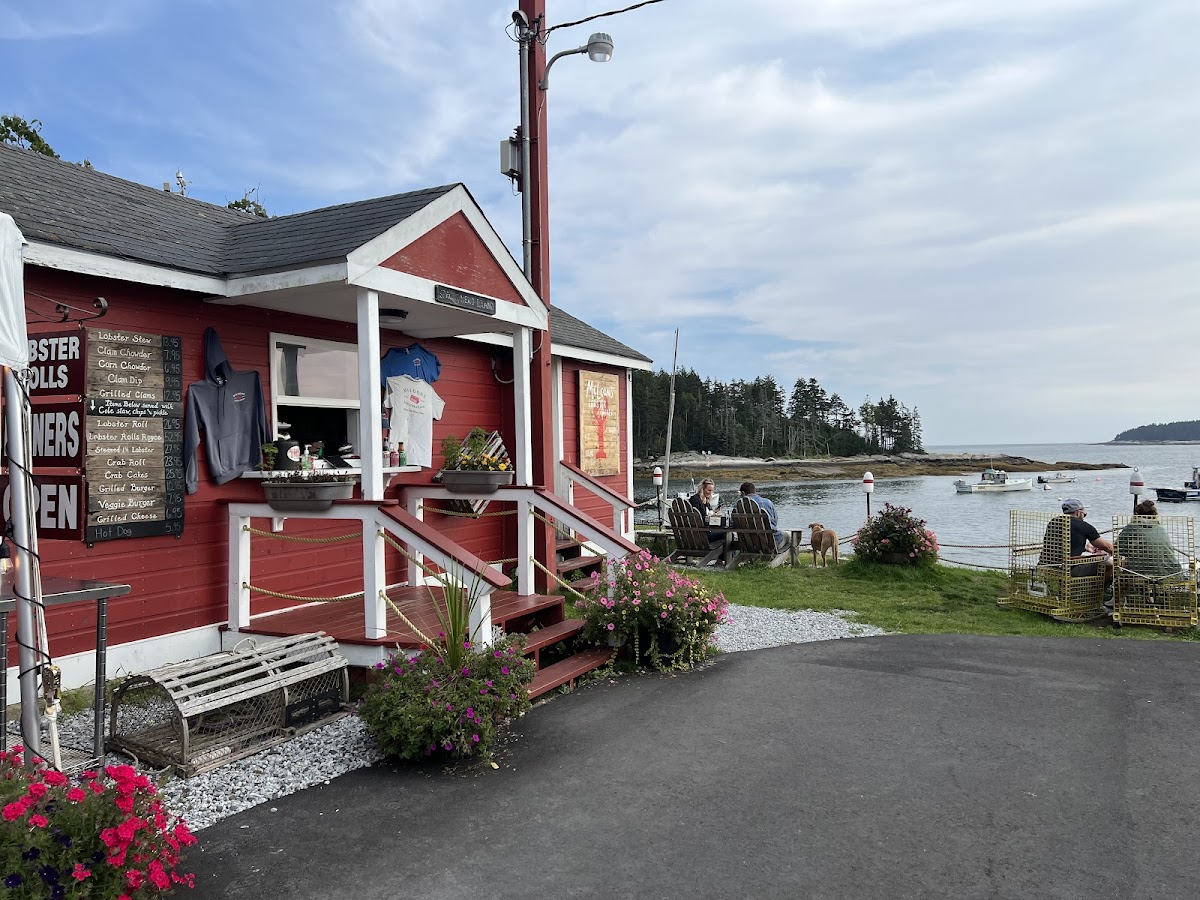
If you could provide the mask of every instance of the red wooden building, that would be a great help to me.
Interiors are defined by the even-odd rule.
[[[178,337],[184,388],[205,378],[203,333],[214,327],[235,370],[259,372],[271,438],[279,421],[289,421],[297,439],[333,434],[353,444],[362,459],[356,497],[322,513],[278,514],[265,505],[259,472],[215,484],[201,442],[198,489],[184,498],[182,532],[92,540],[41,538],[42,573],[131,584],[131,592],[109,604],[109,675],[228,649],[244,634],[294,633],[319,627],[335,635],[353,664],[370,664],[396,643],[414,643],[391,603],[415,613],[421,575],[414,558],[469,577],[491,592],[480,613],[501,624],[538,605],[535,530],[554,526],[563,555],[623,554],[632,550],[630,373],[651,360],[565,312],[545,308],[464,185],[450,185],[269,219],[258,218],[0,144],[0,210],[11,215],[27,240],[24,275],[30,337],[64,330],[54,319],[57,303],[88,311],[98,296],[107,300],[108,314],[81,326],[97,346],[115,334]],[[382,459],[380,358],[418,343],[441,363],[433,389],[445,405],[435,423],[431,465],[385,468]],[[440,439],[475,427],[499,431],[514,462],[515,484],[489,496],[488,516],[448,515],[448,493],[433,480],[441,465]],[[95,460],[119,466],[84,412],[82,463],[34,468],[40,474],[84,479],[86,501],[56,513],[87,536],[107,535]],[[64,607],[48,611],[49,642],[68,686],[88,682],[93,670],[93,609]],[[553,422],[531,420],[528,359],[549,324],[554,372]],[[531,485],[531,434],[551,429],[558,463],[554,485]],[[92,404],[91,388],[57,395],[50,376],[33,404]],[[609,434],[601,467],[580,453]],[[565,579],[581,564],[558,558]],[[9,667],[10,696],[16,696],[16,668]],[[334,604],[309,599],[359,595]]]

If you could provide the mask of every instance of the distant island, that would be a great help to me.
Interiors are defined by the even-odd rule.
[[[1141,426],[1121,432],[1114,437],[1112,442],[1183,442],[1200,441],[1200,420],[1190,420],[1159,424],[1150,424]]]

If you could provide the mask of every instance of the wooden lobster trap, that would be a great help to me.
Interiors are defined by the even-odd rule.
[[[348,703],[348,661],[339,653],[334,639],[322,633],[287,637],[165,666],[129,678],[115,689],[110,715],[109,748],[123,751],[148,764],[173,768],[186,778],[281,743],[293,736],[345,714]]]

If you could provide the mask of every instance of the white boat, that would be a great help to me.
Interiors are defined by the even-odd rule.
[[[1075,474],[1059,472],[1049,475],[1039,475],[1036,483],[1043,484],[1068,483],[1076,481],[1077,477]]]
[[[1011,478],[1005,471],[988,468],[983,471],[979,481],[973,483],[960,479],[954,482],[957,493],[996,492],[1002,492],[1032,490],[1032,478]]]

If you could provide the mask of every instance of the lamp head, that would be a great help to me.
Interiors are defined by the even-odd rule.
[[[590,35],[587,45],[587,52],[589,59],[595,62],[607,62],[612,58],[614,46],[612,37],[608,33],[598,32]]]

